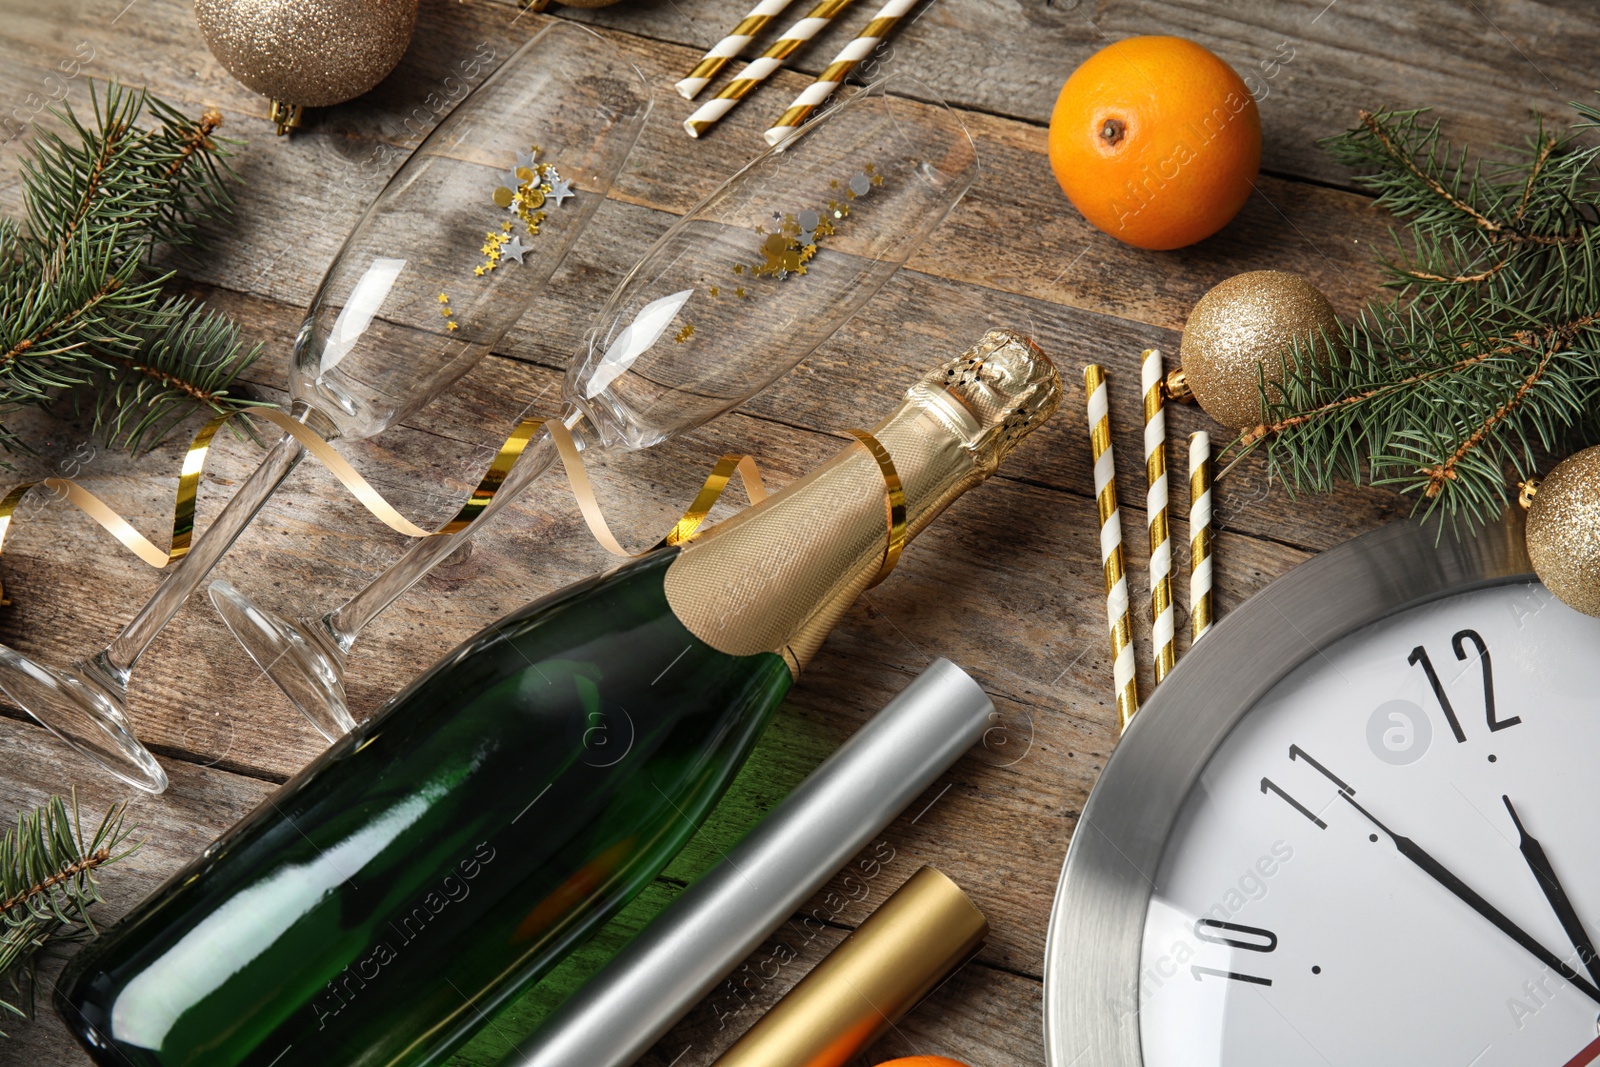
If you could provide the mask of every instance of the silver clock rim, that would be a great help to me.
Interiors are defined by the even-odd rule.
[[[1143,926],[1157,867],[1184,799],[1228,733],[1272,686],[1318,649],[1370,623],[1443,596],[1533,577],[1525,546],[1522,511],[1514,506],[1502,520],[1461,539],[1434,524],[1411,520],[1385,526],[1318,555],[1291,570],[1227,616],[1181,660],[1122,736],[1086,801],[1068,850],[1050,916],[1044,967],[1044,1032],[1049,1067],[1143,1067],[1136,1013],[1125,1009],[1136,1002]]]

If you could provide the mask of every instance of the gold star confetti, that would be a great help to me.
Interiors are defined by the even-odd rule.
[[[492,199],[496,207],[514,214],[529,236],[537,235],[548,216],[545,208],[550,205],[560,208],[567,199],[577,195],[569,181],[561,176],[554,164],[539,161],[540,147],[535,144],[528,153],[517,153],[515,166],[501,173],[502,183],[493,190]],[[482,271],[475,270],[475,275],[494,270],[499,262],[498,245],[491,242],[480,249],[487,258]],[[501,235],[512,233],[514,226],[512,221],[503,221],[500,225]]]
[[[485,256],[484,263],[474,268],[474,275],[481,277],[487,271],[494,271],[502,259],[504,246],[512,239],[503,231],[490,230],[485,232],[485,241],[480,250]]]
[[[444,292],[440,292],[438,295],[438,301],[442,304],[449,304],[449,296]]]
[[[458,326],[457,322],[453,321],[449,321],[447,324],[447,330],[453,332],[457,330]]]
[[[675,343],[682,344],[689,340],[694,334],[694,327],[692,323],[686,323],[674,337]]]
[[[808,274],[808,264],[818,253],[823,240],[839,233],[837,223],[850,217],[852,206],[850,202],[867,196],[874,187],[884,184],[884,176],[875,164],[867,164],[862,171],[844,180],[830,179],[829,188],[842,191],[843,199],[828,199],[825,211],[807,208],[791,214],[772,211],[769,220],[752,227],[759,240],[760,263],[736,263],[729,268],[735,276],[752,275],[759,278],[785,279],[792,275]],[[749,292],[742,286],[734,288],[734,296],[745,299]],[[715,298],[722,291],[713,285],[708,291]]]

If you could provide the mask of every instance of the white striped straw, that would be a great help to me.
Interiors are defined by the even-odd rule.
[[[793,0],[761,0],[734,29],[707,52],[686,77],[676,83],[676,89],[684,98],[692,100],[731,60],[737,57],[744,47],[790,4]]]
[[[764,135],[769,145],[776,145],[794,133],[806,120],[835,90],[862,59],[866,58],[893,29],[900,19],[918,0],[887,0],[863,30],[853,39],[800,95],[773,126]]]
[[[1114,684],[1120,729],[1125,730],[1138,709],[1138,700],[1128,586],[1125,569],[1110,430],[1108,397],[1104,370],[1098,365],[1089,365],[1085,370],[1085,387],[1100,531],[1102,561],[1107,600],[1107,612],[1113,658]]]
[[[1168,515],[1168,483],[1166,465],[1166,429],[1164,407],[1164,371],[1162,355],[1158,349],[1148,349],[1143,354],[1141,377],[1144,399],[1144,445],[1147,479],[1147,518],[1150,555],[1149,574],[1155,682],[1158,686],[1176,663],[1175,616],[1171,586],[1171,551]]]
[[[1198,432],[1190,435],[1188,461],[1191,499],[1190,516],[1190,534],[1191,538],[1189,606],[1192,623],[1191,645],[1210,629],[1213,621],[1212,584],[1213,580],[1210,445],[1208,433]]]
[[[792,26],[759,57],[750,63],[713,98],[696,110],[683,124],[690,136],[697,138],[725,115],[766,78],[782,67],[787,57],[828,25],[832,18],[850,4],[851,0],[820,0],[807,15]]]

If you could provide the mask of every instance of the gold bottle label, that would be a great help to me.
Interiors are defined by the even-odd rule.
[[[761,504],[719,524],[685,546],[667,571],[664,589],[673,612],[695,636],[730,656],[779,651],[798,673],[852,602],[877,578],[885,554],[887,521],[883,472],[866,447],[856,442]],[[900,407],[870,432],[890,454],[905,491],[907,541],[915,537],[954,499],[989,476],[1019,440],[1047,418],[1059,403],[1060,381],[1049,359],[1032,343],[1011,331],[992,331],[968,352],[931,372],[911,387]]]

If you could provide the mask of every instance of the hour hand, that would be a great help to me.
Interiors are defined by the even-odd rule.
[[[1503,801],[1520,835],[1520,849],[1563,928],[1589,973],[1600,984],[1600,959],[1572,903],[1560,883],[1550,862],[1539,841],[1527,832],[1508,796],[1503,796]]]
[[[1378,829],[1391,839],[1402,856],[1406,858],[1507,936],[1593,1001],[1600,1004],[1600,988],[1586,979],[1496,908],[1414,841],[1393,831],[1354,799],[1347,791],[1338,794]]]

